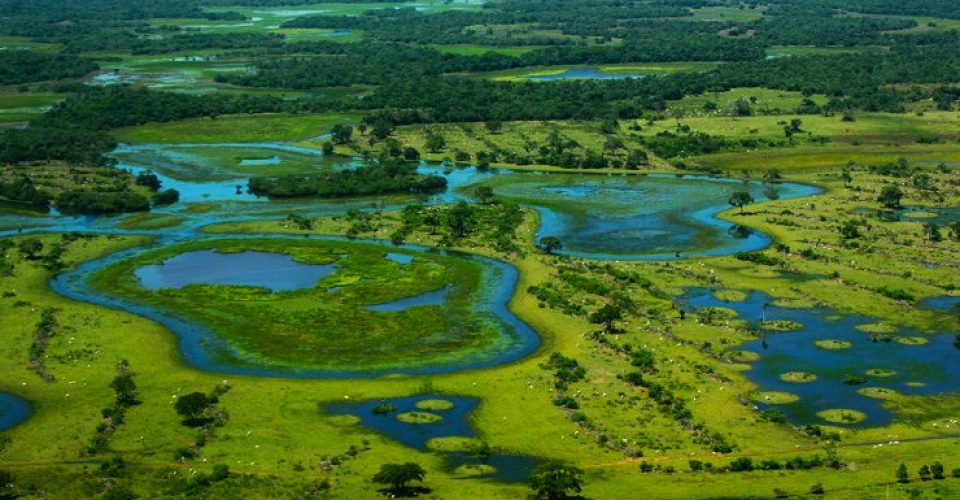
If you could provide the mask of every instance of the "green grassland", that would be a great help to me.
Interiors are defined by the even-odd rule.
[[[288,115],[284,114],[250,116],[244,115],[194,119],[160,124],[152,124],[118,130],[117,135],[120,141],[130,143],[218,143],[241,142],[294,142],[305,141],[328,132],[337,124],[351,124],[359,121],[358,115],[346,113]]]
[[[816,56],[823,55],[839,55],[855,53],[871,52],[885,50],[881,47],[825,47],[803,46],[774,46],[767,49],[767,55],[772,58],[783,57]]]
[[[693,16],[691,19],[698,21],[719,21],[748,22],[758,20],[763,16],[765,8],[745,8],[723,7],[703,7],[699,8],[691,9]]]
[[[49,93],[21,92],[10,89],[2,89],[0,93],[0,127],[19,126],[39,116],[51,105],[63,98],[62,95]]]
[[[527,46],[511,47],[485,46],[466,44],[433,44],[427,46],[443,52],[457,55],[472,56],[480,56],[491,52],[493,53],[512,56],[519,56],[532,51],[539,49],[540,47]]]
[[[56,52],[60,47],[58,44],[35,42],[25,37],[5,35],[0,35],[0,49],[7,50],[12,50],[27,49],[45,52]]]

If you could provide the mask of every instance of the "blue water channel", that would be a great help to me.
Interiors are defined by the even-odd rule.
[[[460,257],[477,261],[483,268],[482,279],[473,308],[496,322],[501,332],[501,338],[486,349],[470,352],[462,359],[378,369],[297,369],[261,361],[249,362],[230,345],[209,328],[178,317],[176,313],[110,294],[91,285],[87,278],[93,273],[122,260],[134,257],[146,249],[134,248],[84,263],[54,278],[49,284],[54,291],[70,299],[132,312],[162,324],[177,336],[179,349],[188,363],[199,368],[217,372],[261,376],[300,378],[366,378],[394,374],[435,374],[489,367],[519,360],[533,352],[541,343],[540,337],[508,309],[507,305],[514,292],[518,277],[516,268],[502,261],[474,255],[454,254]],[[187,252],[188,259],[171,267],[179,270],[157,279],[158,269],[152,269],[146,276],[156,286],[230,281],[234,284],[251,284],[276,289],[281,285],[314,285],[317,279],[273,281],[255,270],[249,277],[239,273],[235,264],[241,259],[246,267],[254,270],[265,268],[263,263],[284,257],[268,252],[242,252],[238,254],[219,254],[212,252]],[[428,292],[427,297],[417,296],[382,305],[385,311],[443,302],[439,294]],[[391,249],[400,248],[412,253],[429,252],[450,253],[413,245],[396,246],[386,241],[364,240],[367,244],[378,244]],[[258,238],[289,239],[304,237],[228,234],[216,237],[250,239]],[[350,242],[348,238],[331,236],[309,236],[312,240]],[[192,272],[196,263],[209,263],[210,270]],[[178,239],[165,238],[155,246],[160,247],[171,244]],[[190,241],[217,238],[213,236],[197,234]],[[329,271],[325,266],[314,266],[318,275]],[[197,281],[191,274],[206,273],[206,278]],[[223,267],[222,260],[225,256],[231,265]]]

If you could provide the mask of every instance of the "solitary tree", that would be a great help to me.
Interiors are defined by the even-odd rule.
[[[931,242],[939,242],[943,240],[943,236],[942,235],[939,227],[934,223],[923,223],[923,231],[926,238],[928,240]]]
[[[582,477],[583,471],[578,468],[554,461],[549,461],[538,465],[532,472],[530,478],[530,486],[534,493],[531,497],[537,500],[561,500],[570,498],[568,491],[578,495],[582,490],[583,482]]]
[[[841,177],[840,177],[843,182],[845,186],[849,186],[851,184],[853,179],[852,176],[848,170],[844,170],[841,175]]]
[[[472,216],[473,210],[466,202],[462,201],[456,204],[448,211],[447,218],[447,225],[456,236],[461,237],[466,236],[470,229],[470,220]]]
[[[554,253],[556,251],[562,249],[562,242],[556,237],[548,236],[541,239],[539,243],[540,248],[544,253],[549,255]]]
[[[743,212],[743,207],[748,204],[753,203],[754,199],[750,193],[746,191],[738,191],[731,195],[728,201],[730,205],[734,206],[739,208],[741,215]]]
[[[879,196],[878,195],[878,200],[883,208],[896,209],[900,207],[901,200],[904,194],[897,186],[892,185],[888,185],[883,187]]]
[[[445,138],[441,134],[435,133],[430,133],[427,137],[425,144],[426,149],[431,152],[436,153],[443,150],[446,146]]]
[[[907,468],[905,464],[901,463],[898,468],[896,472],[897,483],[909,483],[909,477]]]
[[[207,395],[201,392],[193,392],[180,397],[176,401],[174,406],[177,413],[187,419],[194,419],[200,417],[207,410],[211,403]]]
[[[405,160],[412,161],[420,159],[420,154],[418,150],[411,146],[403,147],[403,156]]]
[[[478,186],[474,191],[475,196],[480,200],[482,204],[489,204],[493,200],[494,196],[494,192],[492,188],[488,186]]]
[[[129,406],[137,404],[137,387],[130,372],[125,371],[118,374],[111,383],[110,387],[115,391],[117,404],[121,406]]]
[[[595,324],[603,324],[605,332],[609,333],[614,331],[614,322],[623,318],[623,314],[621,308],[612,304],[606,304],[590,315],[589,320]]]
[[[485,125],[486,129],[491,133],[495,134],[499,132],[502,128],[502,124],[500,121],[492,120],[486,122]]]
[[[349,125],[340,124],[336,124],[333,128],[332,133],[332,142],[335,144],[345,144],[350,142],[352,135],[353,131],[353,127]]]
[[[418,464],[411,462],[401,464],[386,464],[382,465],[378,473],[373,477],[373,481],[377,483],[389,485],[388,488],[391,493],[397,496],[404,496],[409,493],[407,484],[413,481],[422,482],[427,472]]]
[[[771,182],[783,179],[780,171],[776,168],[772,168],[768,170],[763,174],[763,180],[767,182]]]

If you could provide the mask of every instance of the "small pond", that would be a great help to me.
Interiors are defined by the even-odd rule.
[[[235,253],[221,253],[214,250],[203,250],[184,253],[168,259],[160,264],[145,266],[135,271],[143,287],[153,291],[163,288],[181,288],[185,286],[200,284],[210,284],[265,287],[275,292],[314,287],[319,280],[333,273],[335,269],[334,264],[322,265],[313,265],[296,262],[290,255],[255,251],[247,251]]]
[[[475,438],[479,437],[469,422],[470,413],[478,406],[479,400],[474,398],[454,397],[432,394],[426,394],[417,396],[324,405],[326,413],[337,415],[352,415],[359,418],[361,424],[407,446],[424,452],[429,451],[428,442],[433,439],[455,437]],[[491,474],[477,477],[486,477],[505,482],[525,482],[537,462],[533,457],[494,453],[486,457],[462,451],[458,452],[445,452],[448,467],[453,470],[460,466],[484,464],[496,468]],[[398,415],[407,414],[413,412],[435,415],[439,419],[431,423],[408,423],[398,419]],[[441,410],[428,410],[418,407],[418,403],[437,400],[451,402],[454,406]]]
[[[541,75],[534,74],[523,77],[527,80],[536,81],[551,81],[571,79],[620,79],[643,78],[647,75],[639,74],[610,73],[601,71],[595,68],[582,68],[580,69],[568,69],[560,73]]]
[[[14,427],[28,418],[32,411],[30,404],[24,400],[8,393],[0,392],[0,431],[4,431]]]

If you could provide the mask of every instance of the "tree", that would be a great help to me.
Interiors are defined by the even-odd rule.
[[[161,186],[161,182],[157,176],[148,170],[140,173],[136,176],[135,180],[135,184],[146,187],[154,192],[158,191]]]
[[[185,395],[178,398],[174,405],[176,412],[186,419],[194,419],[199,417],[207,410],[211,403],[207,395],[201,392],[194,392]]]
[[[950,237],[953,241],[960,241],[960,221],[953,221],[948,226]]]
[[[445,138],[441,135],[435,132],[428,134],[425,145],[428,151],[435,153],[442,151],[446,146]]]
[[[733,114],[736,116],[752,116],[752,110],[749,103],[745,100],[741,98],[736,101],[733,108]]]
[[[939,462],[935,462],[931,467],[931,471],[933,479],[940,480],[945,479],[944,470],[943,465]]]
[[[852,176],[848,170],[844,170],[841,175],[841,177],[840,177],[843,182],[845,186],[849,186],[851,184],[853,179]]]
[[[485,127],[490,133],[495,134],[499,132],[502,128],[502,122],[494,120],[490,120],[485,123]]]
[[[769,200],[774,201],[780,199],[780,191],[776,187],[771,185],[764,189],[764,196]]]
[[[412,161],[419,160],[421,154],[416,149],[410,146],[408,146],[403,149],[403,156],[405,160]]]
[[[334,154],[335,150],[334,148],[334,144],[330,141],[325,141],[322,146],[322,151],[325,156],[329,156]]]
[[[350,142],[353,132],[353,126],[341,124],[335,124],[332,130],[332,135],[331,139],[334,144],[346,144]]]
[[[371,132],[376,138],[381,140],[385,139],[390,136],[393,130],[393,126],[388,122],[384,120],[380,120],[373,124],[373,127]]]
[[[179,201],[180,194],[176,189],[170,188],[156,194],[153,198],[154,204],[158,206],[170,205]]]
[[[470,220],[474,211],[466,202],[462,201],[456,204],[448,211],[447,222],[448,227],[453,231],[456,236],[461,237],[466,236],[470,229]]]
[[[728,200],[729,204],[739,208],[741,215],[743,212],[743,207],[748,204],[753,203],[754,199],[750,193],[746,191],[739,191],[732,194]]]
[[[907,468],[905,464],[901,463],[898,467],[896,473],[897,483],[909,483],[909,477]]]
[[[384,464],[374,476],[373,481],[377,483],[389,485],[389,491],[398,496],[404,496],[408,491],[408,483],[415,481],[422,482],[427,472],[418,464],[412,462],[408,462],[403,464]]]
[[[846,240],[859,238],[861,235],[859,231],[859,227],[857,223],[853,221],[848,221],[842,225],[839,230],[842,238]]]
[[[44,245],[39,239],[29,238],[20,242],[18,249],[21,255],[26,259],[35,259],[38,254],[43,251]]]
[[[923,231],[926,239],[933,243],[940,242],[944,240],[939,227],[934,223],[923,223]]]
[[[548,237],[541,238],[539,244],[540,249],[546,254],[549,255],[553,254],[556,251],[562,249],[563,246],[561,241],[557,237],[551,236],[546,236]]]
[[[883,187],[879,196],[878,195],[878,200],[883,208],[894,209],[900,208],[900,203],[904,194],[899,187],[892,185],[888,185]]]
[[[928,465],[925,464],[920,467],[918,471],[918,475],[921,481],[926,481],[930,480],[931,476],[931,471]]]
[[[559,500],[570,498],[567,492],[581,493],[583,484],[583,471],[579,468],[554,461],[550,461],[539,464],[531,473],[529,483],[534,492],[532,498],[539,500]]]
[[[482,204],[489,204],[493,200],[494,196],[494,192],[492,188],[487,186],[478,186],[474,191],[475,196],[480,200]]]
[[[764,173],[762,178],[766,182],[770,182],[777,181],[782,179],[782,175],[780,171],[775,168],[771,168]]]
[[[589,319],[591,323],[604,325],[604,331],[609,333],[614,331],[614,322],[623,318],[623,314],[621,308],[612,304],[606,304],[590,315]]]
[[[137,404],[137,387],[131,374],[126,371],[117,375],[109,386],[115,391],[117,404],[121,406],[129,406]]]

